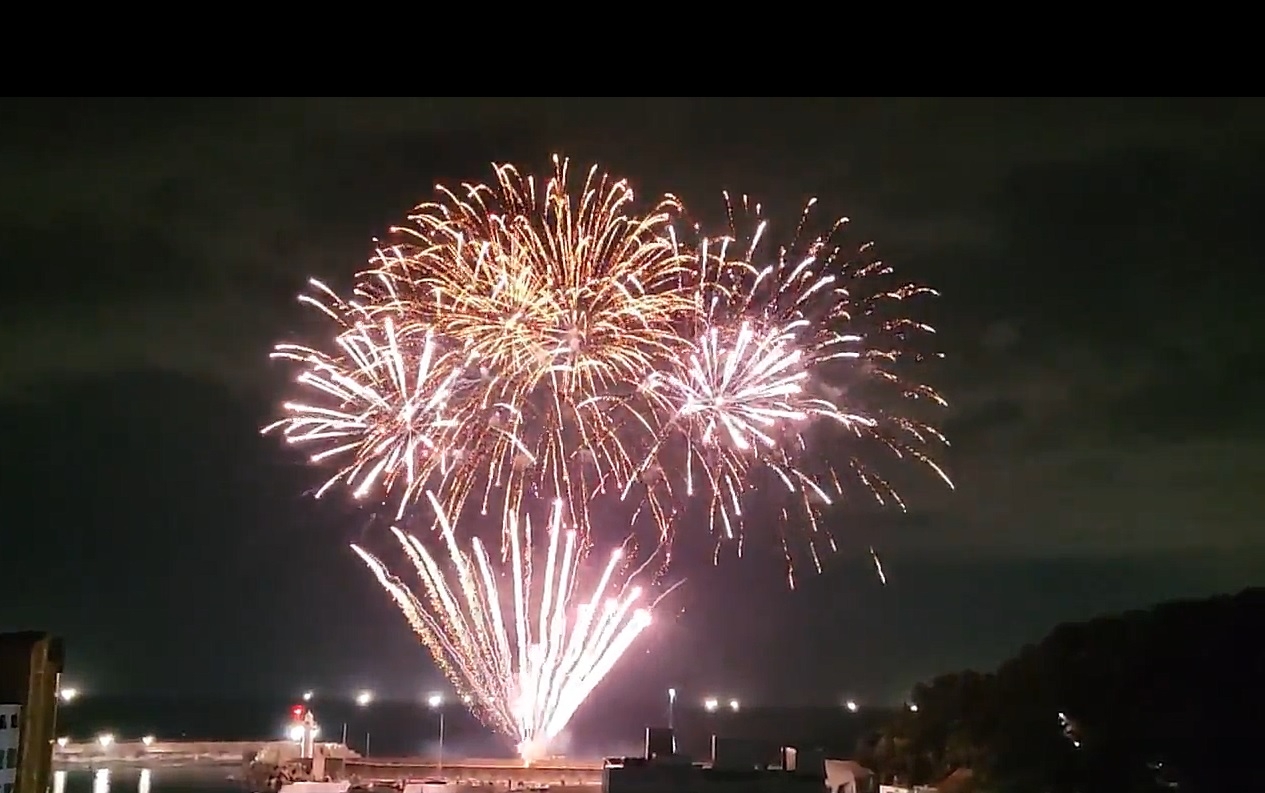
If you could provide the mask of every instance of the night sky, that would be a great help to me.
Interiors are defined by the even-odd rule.
[[[495,160],[546,173],[554,151],[629,177],[643,199],[671,190],[704,214],[721,210],[721,190],[750,193],[792,220],[809,196],[851,220],[904,275],[936,285],[945,295],[930,308],[948,358],[934,382],[952,402],[943,424],[955,446],[944,462],[959,486],[953,493],[928,480],[906,492],[911,513],[832,512],[842,551],[790,593],[775,554],[688,568],[679,617],[659,620],[641,644],[646,659],[623,665],[597,697],[631,696],[667,687],[775,703],[897,698],[919,677],[965,665],[991,666],[1064,619],[1265,583],[1264,359],[1261,355],[1265,185],[1265,106],[1259,101],[420,99],[416,100],[4,101],[0,130],[0,557],[0,629],[45,628],[66,636],[70,678],[86,691],[243,694],[368,686],[400,697],[436,686],[439,675],[346,543],[383,541],[349,505],[309,497],[318,476],[275,439],[257,435],[286,395],[287,373],[266,358],[277,339],[320,340],[294,298],[311,274],[343,283],[371,254],[371,241],[441,182],[485,181]],[[866,550],[872,543],[884,558],[890,583],[880,586]]]

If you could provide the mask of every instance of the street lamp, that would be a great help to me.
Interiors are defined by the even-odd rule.
[[[97,738],[99,745],[103,748],[109,748],[114,742],[115,738],[112,733],[101,733]]]
[[[58,690],[58,696],[62,702],[68,704],[75,700],[79,695],[79,690],[74,687],[68,687]]]
[[[429,694],[427,701],[429,708],[438,712],[439,720],[439,734],[438,755],[437,770],[442,773],[443,767],[443,756],[445,725],[444,720],[443,699],[442,695],[438,692]]]
[[[306,703],[311,702],[314,696],[314,692],[311,690],[306,690],[302,695],[302,700]]]
[[[735,699],[730,699],[728,704],[731,711],[734,712],[738,712],[740,708],[740,704],[739,700]]]
[[[155,736],[151,735],[146,735],[142,738],[142,742],[145,747],[150,747],[155,741]]]
[[[57,744],[59,748],[65,748],[69,742],[69,738],[66,736],[62,736],[57,738]]]
[[[670,688],[667,690],[668,698],[668,729],[674,729],[674,711],[677,692],[675,688]]]
[[[858,712],[859,707],[856,701],[852,699],[848,699],[845,703],[845,707],[849,712],[854,713]]]
[[[719,702],[717,698],[713,697],[709,697],[704,700],[703,704],[706,712],[711,713],[715,713],[719,706]]]
[[[919,709],[917,703],[908,703],[907,707],[910,712],[918,713]]]
[[[357,706],[361,708],[366,708],[373,700],[373,691],[367,690],[361,690],[354,696],[354,701]],[[344,747],[348,747],[347,736],[348,723],[344,721],[342,727],[342,740],[341,742]],[[366,756],[368,753],[368,746],[366,745]],[[366,742],[368,744],[368,733]]]

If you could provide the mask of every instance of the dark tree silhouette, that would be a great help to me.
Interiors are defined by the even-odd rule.
[[[1251,589],[1234,596],[1162,604],[1152,609],[1058,626],[1041,643],[1026,648],[991,674],[965,672],[943,675],[916,687],[911,698],[919,709],[896,714],[875,738],[863,744],[863,757],[886,777],[931,784],[957,769],[969,769],[977,790],[1064,793],[1138,793],[1252,788],[1259,783],[1255,751],[1265,728],[1265,638],[1265,589]]]

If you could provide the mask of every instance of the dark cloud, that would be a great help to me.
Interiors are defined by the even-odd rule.
[[[282,684],[296,663],[287,654],[291,634],[242,618],[248,604],[311,602],[276,614],[299,636],[320,636],[328,624],[344,625],[350,645],[383,645],[384,677],[416,666],[416,655],[388,608],[358,617],[373,588],[343,546],[372,528],[336,503],[307,499],[311,475],[256,431],[286,387],[265,354],[275,339],[302,337],[313,327],[293,300],[310,274],[342,282],[368,257],[372,240],[441,182],[487,180],[492,159],[543,171],[556,151],[629,177],[643,197],[671,190],[708,222],[721,219],[721,190],[757,195],[783,224],[814,194],[826,211],[851,215],[856,239],[872,239],[902,273],[937,286],[944,296],[927,307],[948,358],[927,368],[952,403],[942,418],[954,445],[945,457],[956,491],[907,471],[909,516],[857,505],[831,515],[844,548],[827,575],[783,596],[777,564],[752,559],[693,575],[697,614],[662,628],[682,655],[662,654],[647,674],[690,676],[692,667],[733,670],[734,685],[759,689],[760,644],[811,657],[852,658],[831,628],[841,619],[872,640],[875,657],[905,657],[919,644],[926,658],[873,674],[858,668],[804,674],[804,688],[853,673],[871,689],[903,685],[911,673],[1000,656],[1058,619],[1259,582],[1265,552],[1257,516],[1265,513],[1265,439],[1259,406],[1265,387],[1259,353],[1262,229],[1254,213],[1265,199],[1265,107],[1257,100],[520,99],[9,101],[0,141],[0,259],[7,271],[0,301],[0,498],[30,541],[5,551],[21,561],[54,558],[53,569],[20,562],[16,592],[55,588],[39,610],[0,605],[0,626],[35,618],[80,634],[95,662],[128,674],[105,650],[121,630],[137,643],[149,624],[166,626],[145,678],[192,646],[249,646],[240,675]],[[355,683],[364,663],[312,639],[311,677]],[[82,625],[83,594],[109,590],[115,604],[107,627]],[[868,546],[881,550],[894,584],[880,589],[869,565]],[[732,623],[737,601],[745,614],[791,614]]]
[[[486,179],[488,160],[513,160],[543,170],[552,151],[601,160],[649,191],[674,190],[706,209],[722,188],[754,192],[788,217],[809,194],[848,214],[903,270],[938,285],[946,295],[932,310],[950,356],[939,381],[954,403],[946,419],[957,446],[949,459],[963,489],[951,497],[927,490],[931,504],[969,513],[959,521],[970,536],[1006,535],[1015,548],[1044,544],[1009,523],[1039,501],[1049,521],[1085,503],[1084,527],[1048,527],[1059,537],[1115,544],[1119,520],[1093,514],[1108,497],[1112,510],[1171,523],[1191,508],[1173,503],[1186,489],[1156,494],[1147,482],[1213,477],[1232,490],[1253,465],[1261,375],[1249,345],[1262,324],[1254,306],[1261,277],[1253,262],[1263,239],[1251,210],[1263,199],[1260,103],[1240,101],[731,100],[438,100],[25,102],[0,146],[7,174],[0,251],[12,274],[6,291],[0,353],[7,394],[28,393],[43,380],[143,368],[189,373],[270,394],[276,383],[262,356],[270,340],[303,331],[291,298],[308,274],[344,279],[367,256],[371,238],[429,192],[434,182]],[[1113,476],[1086,473],[1130,468],[1140,481],[1126,488]],[[1131,543],[1185,531],[1175,527],[1127,534]],[[1075,495],[1061,495],[1061,482],[1075,483]]]

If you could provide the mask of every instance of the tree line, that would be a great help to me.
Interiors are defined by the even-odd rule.
[[[1026,647],[992,673],[965,671],[942,675],[915,687],[908,707],[895,714],[876,732],[862,740],[858,757],[887,781],[930,785],[952,777],[962,788],[999,793],[1145,793],[1157,791],[1265,790],[1265,769],[1256,757],[1265,747],[1265,587],[1203,600],[1166,603],[1153,608],[1056,627],[1043,641]]]

